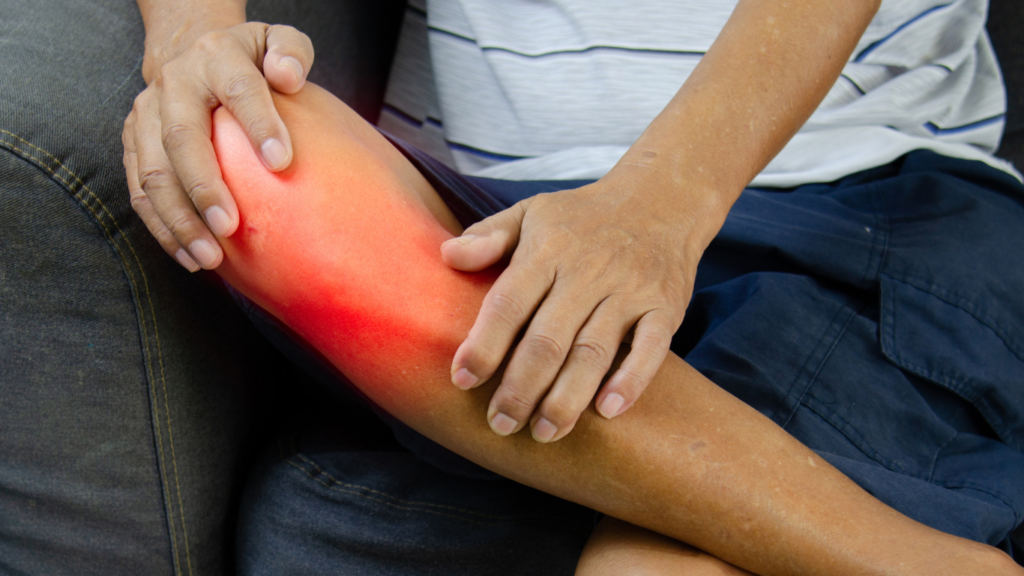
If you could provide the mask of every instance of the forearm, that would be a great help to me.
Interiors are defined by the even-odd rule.
[[[218,110],[215,141],[223,172],[239,203],[241,222],[238,232],[225,242],[225,264],[217,271],[316,346],[376,403],[429,437],[480,464],[516,480],[689,543],[759,574],[968,574],[978,570],[978,556],[987,558],[984,547],[931,530],[882,505],[766,418],[716,386],[673,355],[666,360],[646,393],[631,411],[609,422],[588,409],[571,435],[553,444],[538,444],[523,432],[504,439],[491,433],[484,415],[498,378],[467,394],[450,385],[449,360],[471,324],[495,273],[465,274],[451,270],[439,260],[439,244],[458,230],[450,214],[416,170],[356,115],[313,85],[298,94],[275,99],[300,151],[296,164],[278,176],[263,169],[238,126]]]
[[[236,25],[246,21],[245,10],[246,0],[137,0],[146,32],[143,77],[149,83],[154,79],[161,65],[172,58],[182,49],[207,32]]]
[[[717,233],[733,203],[745,187],[789,141],[827,95],[879,5],[879,0],[741,0],[712,46],[676,95],[607,176],[639,189],[680,210],[696,211],[704,236],[692,240],[701,251]]]

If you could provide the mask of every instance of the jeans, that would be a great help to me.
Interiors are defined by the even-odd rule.
[[[235,523],[242,482],[262,440],[284,416],[287,398],[307,377],[278,355],[251,326],[213,275],[187,273],[162,251],[130,207],[121,158],[121,130],[136,95],[145,87],[141,74],[144,32],[138,9],[132,0],[39,1],[0,0],[0,574],[215,575],[233,573]],[[355,3],[318,1],[282,2],[250,1],[251,18],[292,24],[310,34],[319,53],[310,79],[326,86],[373,121],[378,110],[402,10],[402,2]]]

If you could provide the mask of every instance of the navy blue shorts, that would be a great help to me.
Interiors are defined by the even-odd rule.
[[[699,265],[694,294],[683,324],[673,340],[673,351],[712,381],[760,411],[886,504],[930,527],[1011,550],[1008,534],[1024,521],[1024,187],[1012,177],[978,162],[958,160],[919,150],[889,165],[856,174],[833,183],[782,190],[748,189],[741,196]],[[461,176],[417,150],[395,142],[438,191],[463,225],[468,225],[535,194],[579,186],[585,182],[513,182]],[[262,311],[243,301],[257,325],[283,350],[337,390],[347,390],[342,377]],[[396,438],[418,457],[447,472],[484,480],[493,476],[379,412],[393,427]]]

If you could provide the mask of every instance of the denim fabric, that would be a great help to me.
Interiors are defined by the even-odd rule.
[[[386,451],[352,443],[366,437],[306,431],[296,438],[289,438],[272,447],[264,468],[254,474],[246,491],[239,529],[239,572],[248,576],[296,576],[321,573],[354,575],[455,576],[571,575],[596,519],[592,511],[507,480],[482,481],[445,473],[404,451]]]
[[[143,26],[133,0],[39,1],[0,0],[0,574],[213,575],[232,573],[235,517],[245,467],[280,404],[268,414],[257,412],[258,389],[271,383],[293,385],[304,377],[284,361],[251,326],[213,276],[188,274],[163,253],[130,208],[121,157],[121,129],[136,94],[142,90]],[[391,52],[351,48],[373,36],[395,40],[402,3],[294,2],[285,7],[269,0],[249,3],[254,17],[277,21],[289,19],[301,29],[312,30],[323,60],[338,67],[322,77],[360,110],[375,115]],[[368,25],[358,14],[387,11],[366,5],[390,6],[396,21],[383,27]]]
[[[1020,452],[1024,419],[1024,363],[1018,335],[1024,326],[1024,254],[1024,187],[1014,179],[985,165],[917,151],[888,166],[854,175],[836,183],[785,190],[746,190],[703,258],[686,320],[674,338],[673,350],[702,373],[773,420],[882,501],[918,521],[947,532],[1011,550],[1009,535],[1024,519],[1024,453]],[[489,513],[483,505],[512,487],[385,415],[398,441],[416,456],[353,450],[342,442],[318,441],[315,448],[288,442],[268,456],[245,499],[246,542],[241,545],[245,573],[260,574],[283,570],[300,533],[317,543],[304,548],[304,566],[328,566],[344,560],[352,573],[389,573],[380,557],[398,555],[397,566],[426,549],[447,551],[446,561],[484,564],[536,531],[515,522],[503,527],[504,534],[478,533],[496,548],[444,547],[433,539],[450,532],[452,519],[432,512],[455,507],[468,515]],[[419,151],[392,140],[430,181],[463,224],[469,224],[533,194],[577,186],[580,182],[509,182],[460,176]],[[291,334],[289,354],[339,390],[350,387],[341,375],[317,366],[319,360]],[[549,566],[562,565],[568,575],[579,549],[566,546],[543,549]],[[288,332],[264,311],[247,302],[249,315],[268,334]],[[422,481],[431,486],[415,504],[396,512],[407,494],[416,494]],[[429,561],[395,573],[434,574]],[[520,510],[552,513],[558,509],[545,503]],[[578,511],[569,507],[557,513],[571,519]],[[512,565],[503,574],[524,573]]]

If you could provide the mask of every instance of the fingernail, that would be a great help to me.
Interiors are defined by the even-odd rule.
[[[624,403],[624,398],[620,395],[616,393],[611,393],[603,400],[599,408],[599,412],[606,418],[612,418],[618,415]]]
[[[205,240],[200,239],[195,241],[189,246],[189,250],[198,262],[204,268],[212,268],[217,258],[217,252],[211,244]]]
[[[297,81],[302,80],[303,68],[300,62],[295,58],[288,56],[284,56],[279,59],[279,65],[283,66],[291,70],[295,75]]]
[[[476,385],[479,380],[479,378],[465,368],[461,368],[453,374],[452,381],[455,386],[463,390],[467,390]]]
[[[507,436],[513,432],[517,426],[518,422],[505,414],[499,412],[491,419],[491,427],[494,432],[501,436]]]
[[[231,226],[231,222],[226,212],[218,206],[213,206],[207,210],[205,214],[206,220],[211,230],[216,236],[221,237],[225,236],[229,231]]]
[[[542,417],[534,424],[532,433],[535,440],[545,443],[551,441],[558,431],[557,427],[545,418]]]
[[[179,248],[175,255],[176,260],[185,268],[191,272],[197,272],[201,267],[192,259],[184,249]]]
[[[271,170],[277,170],[283,167],[288,159],[287,151],[282,143],[275,138],[268,138],[261,144],[261,150],[265,162]]]

